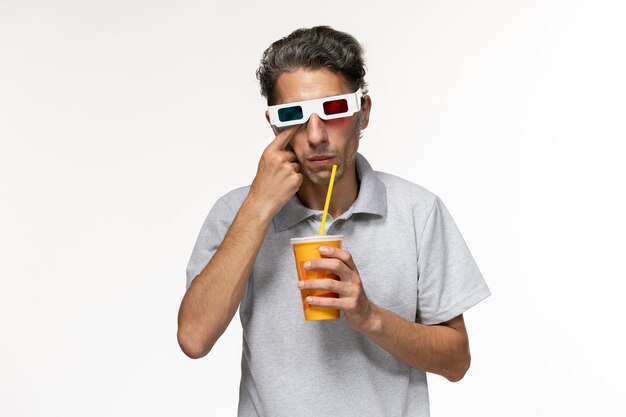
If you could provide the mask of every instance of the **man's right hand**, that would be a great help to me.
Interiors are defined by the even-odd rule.
[[[302,182],[303,178],[300,172],[300,165],[294,152],[285,148],[289,143],[301,125],[296,125],[284,131],[280,132],[264,151],[259,162],[256,176],[251,185],[248,199],[270,218],[274,217],[298,190]]]
[[[265,150],[259,163],[257,174],[251,186],[249,194],[243,203],[221,244],[210,261],[190,286],[182,300],[178,318],[178,340],[182,349],[189,357],[198,358],[205,356],[224,332],[237,310],[270,221],[299,189],[302,179],[296,155],[286,147],[300,126],[295,126],[278,134]]]

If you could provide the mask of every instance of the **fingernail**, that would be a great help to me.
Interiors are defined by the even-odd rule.
[[[310,261],[306,261],[304,264],[304,268],[307,269],[310,267],[311,263]]]
[[[306,297],[306,301],[309,303],[312,302],[312,297]]]
[[[298,287],[301,288],[305,287],[304,286],[304,282],[300,281],[298,283]]]
[[[328,247],[322,246],[319,247],[319,252],[322,253],[327,253],[329,251]]]

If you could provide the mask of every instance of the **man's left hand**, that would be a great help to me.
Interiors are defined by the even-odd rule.
[[[367,332],[373,326],[374,316],[374,307],[367,298],[358,271],[350,253],[346,250],[332,247],[323,246],[319,248],[320,253],[324,258],[309,261],[303,266],[308,270],[330,270],[338,276],[339,280],[325,278],[299,281],[298,286],[301,290],[324,290],[337,293],[339,297],[335,298],[308,296],[306,300],[308,304],[318,306],[335,308],[343,311],[347,322],[352,329],[358,332]]]

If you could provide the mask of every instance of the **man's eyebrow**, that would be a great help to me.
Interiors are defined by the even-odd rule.
[[[294,100],[290,101],[278,102],[274,105],[280,105],[298,102],[303,102],[317,100],[323,99],[329,97],[337,96],[341,95],[354,94],[352,93],[348,93],[336,92],[324,96],[312,99],[302,100]]]

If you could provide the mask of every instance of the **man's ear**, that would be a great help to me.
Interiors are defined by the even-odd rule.
[[[265,112],[265,117],[268,123],[270,123],[269,113],[267,109]]]
[[[367,95],[363,97],[361,108],[362,117],[360,129],[364,129],[368,126],[369,122],[369,119],[372,103],[371,99],[369,95]]]

